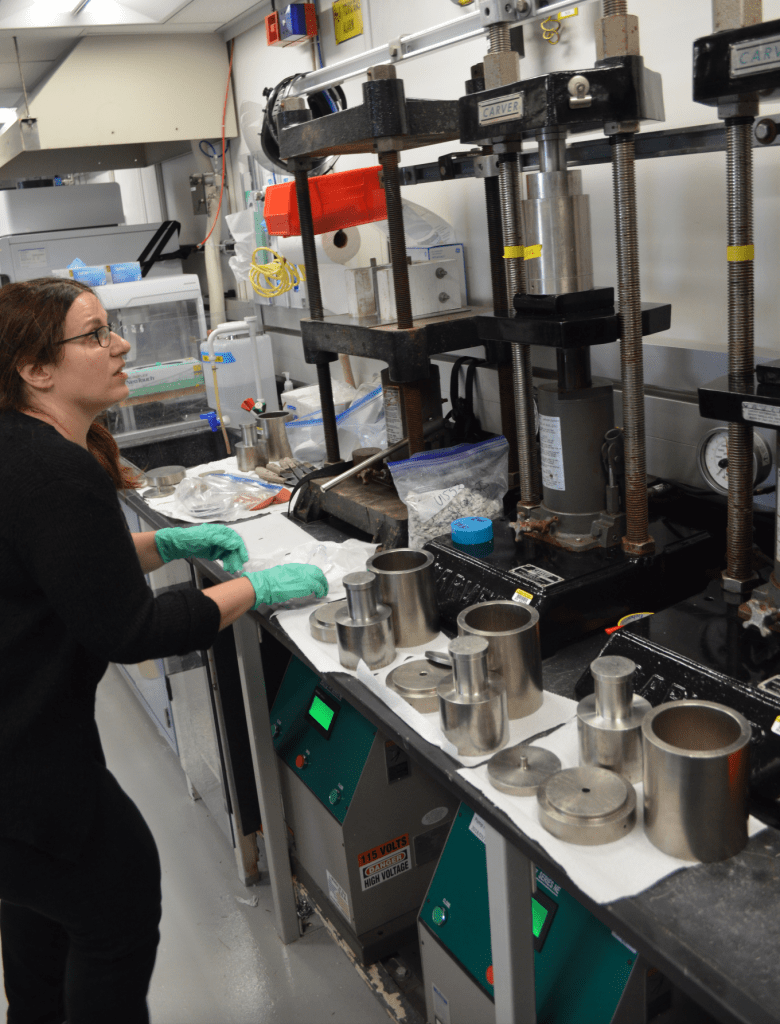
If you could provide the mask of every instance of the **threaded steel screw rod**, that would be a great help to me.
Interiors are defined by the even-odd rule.
[[[527,507],[539,506],[540,496],[535,439],[533,427],[532,374],[530,346],[512,344],[512,366],[521,498],[520,503]],[[522,247],[522,235],[520,217],[521,180],[516,154],[504,154],[499,161],[499,191],[501,206],[504,247]],[[525,265],[522,256],[503,259],[509,287],[509,310],[513,308],[514,295],[526,291]]]
[[[409,449],[409,456],[424,451],[425,445],[423,425],[422,399],[419,382],[410,382],[402,385],[404,402],[404,408]]]
[[[307,170],[296,167],[295,172],[295,183],[305,267],[306,271],[306,282],[311,320],[323,320],[323,308],[313,226],[313,221],[309,189],[309,182]]]
[[[329,363],[317,363],[317,374],[320,396],[321,410],[326,450],[326,461],[330,463],[340,462],[340,454],[337,425]]]
[[[643,553],[650,553],[652,541],[649,532],[646,467],[643,364],[641,301],[637,226],[634,134],[629,132],[611,136],[614,200],[616,230],[621,359],[627,528],[623,548],[631,553],[641,547]]]
[[[380,153],[379,157],[384,173],[384,187],[386,203],[390,250],[397,314],[397,324],[399,329],[411,329],[413,325],[401,197],[398,164],[398,153],[394,151]]]
[[[737,580],[749,580],[752,576],[753,510],[753,427],[745,423],[730,423],[728,446],[727,551],[726,576]],[[726,119],[728,214],[728,242],[730,256],[734,251],[731,247],[753,246],[753,193],[752,118]],[[728,370],[730,387],[741,390],[754,376],[754,268],[752,258],[730,259],[728,263]]]
[[[494,315],[507,317],[510,313],[507,291],[507,283],[503,255],[502,214],[498,177],[487,177],[484,179],[486,204],[489,254]]]
[[[608,17],[614,15],[627,15],[627,0],[604,0],[603,5],[603,16]]]

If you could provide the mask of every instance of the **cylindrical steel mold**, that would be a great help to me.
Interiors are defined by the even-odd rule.
[[[633,784],[642,781],[643,765],[641,725],[644,717],[652,708],[648,701],[633,693],[632,679],[636,666],[630,659],[618,656],[604,656],[596,659],[590,664],[595,683],[595,692],[578,703],[577,711],[580,764],[596,766],[621,774]]]
[[[499,749],[506,744],[509,735],[506,691],[502,680],[487,671],[488,643],[483,638],[474,636],[459,636],[450,643],[449,648],[454,670],[444,678],[437,688],[442,730],[461,756],[476,756]]]
[[[562,393],[554,382],[541,384],[538,389],[538,399],[542,460],[543,499],[544,507],[555,513],[576,514],[592,514],[604,510],[606,503],[606,477],[602,462],[602,451],[605,435],[614,425],[612,384],[595,377],[591,388]]]
[[[269,462],[276,462],[285,457],[291,458],[292,454],[289,443],[286,430],[286,423],[294,419],[293,413],[276,411],[261,414],[258,418],[258,431],[262,440],[265,441],[266,455]]]
[[[258,458],[256,449],[253,444],[238,443],[234,447],[238,469],[243,472],[247,472],[253,470],[258,464]]]
[[[739,852],[747,842],[747,797],[751,727],[740,713],[717,703],[695,700],[684,700],[662,704],[649,712],[643,719],[645,830],[651,842],[664,852],[685,860],[711,862],[723,860]]]
[[[508,716],[511,721],[531,714],[540,708],[543,702],[543,689],[539,631],[539,613],[534,609],[506,599],[473,605],[460,612],[457,619],[458,634],[484,637],[489,641],[488,670],[502,680],[506,689]]]
[[[593,270],[589,197],[582,194],[581,171],[544,171],[528,175],[527,181],[529,198],[522,201],[523,235],[525,247],[541,246],[538,255],[526,259],[527,291],[532,294],[559,294],[593,289]]]
[[[372,555],[365,564],[369,571],[375,573],[379,581],[379,600],[391,608],[395,643],[398,648],[414,647],[430,642],[438,636],[440,629],[438,606],[434,583],[433,556],[428,552],[411,549],[397,549]]]
[[[374,589],[375,580],[369,572],[355,572],[344,577],[343,581],[347,596],[347,606],[337,610],[335,617],[340,665],[352,670],[356,669],[361,658],[371,670],[384,667],[395,659],[396,652],[393,634],[391,611],[389,607],[377,603]]]

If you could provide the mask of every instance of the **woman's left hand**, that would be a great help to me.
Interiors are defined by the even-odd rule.
[[[199,557],[211,560],[221,559],[225,570],[232,573],[239,572],[248,558],[248,552],[242,539],[236,531],[225,525],[208,523],[185,528],[168,528],[155,531],[155,544],[164,563],[183,557]]]

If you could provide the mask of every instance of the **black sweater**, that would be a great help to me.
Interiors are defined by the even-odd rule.
[[[133,663],[209,647],[217,634],[220,616],[217,604],[195,589],[173,591],[155,598],[147,585],[113,485],[107,473],[89,452],[61,436],[53,427],[22,413],[1,413],[0,418],[0,835],[45,849],[75,861],[92,821],[96,778],[101,766],[94,716],[95,689],[109,662]]]

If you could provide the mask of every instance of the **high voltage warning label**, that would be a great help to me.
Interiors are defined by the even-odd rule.
[[[361,886],[363,892],[411,870],[411,862],[408,833],[361,853],[358,858]]]
[[[361,0],[334,0],[332,10],[333,10],[335,37],[337,44],[362,34],[363,30]]]

